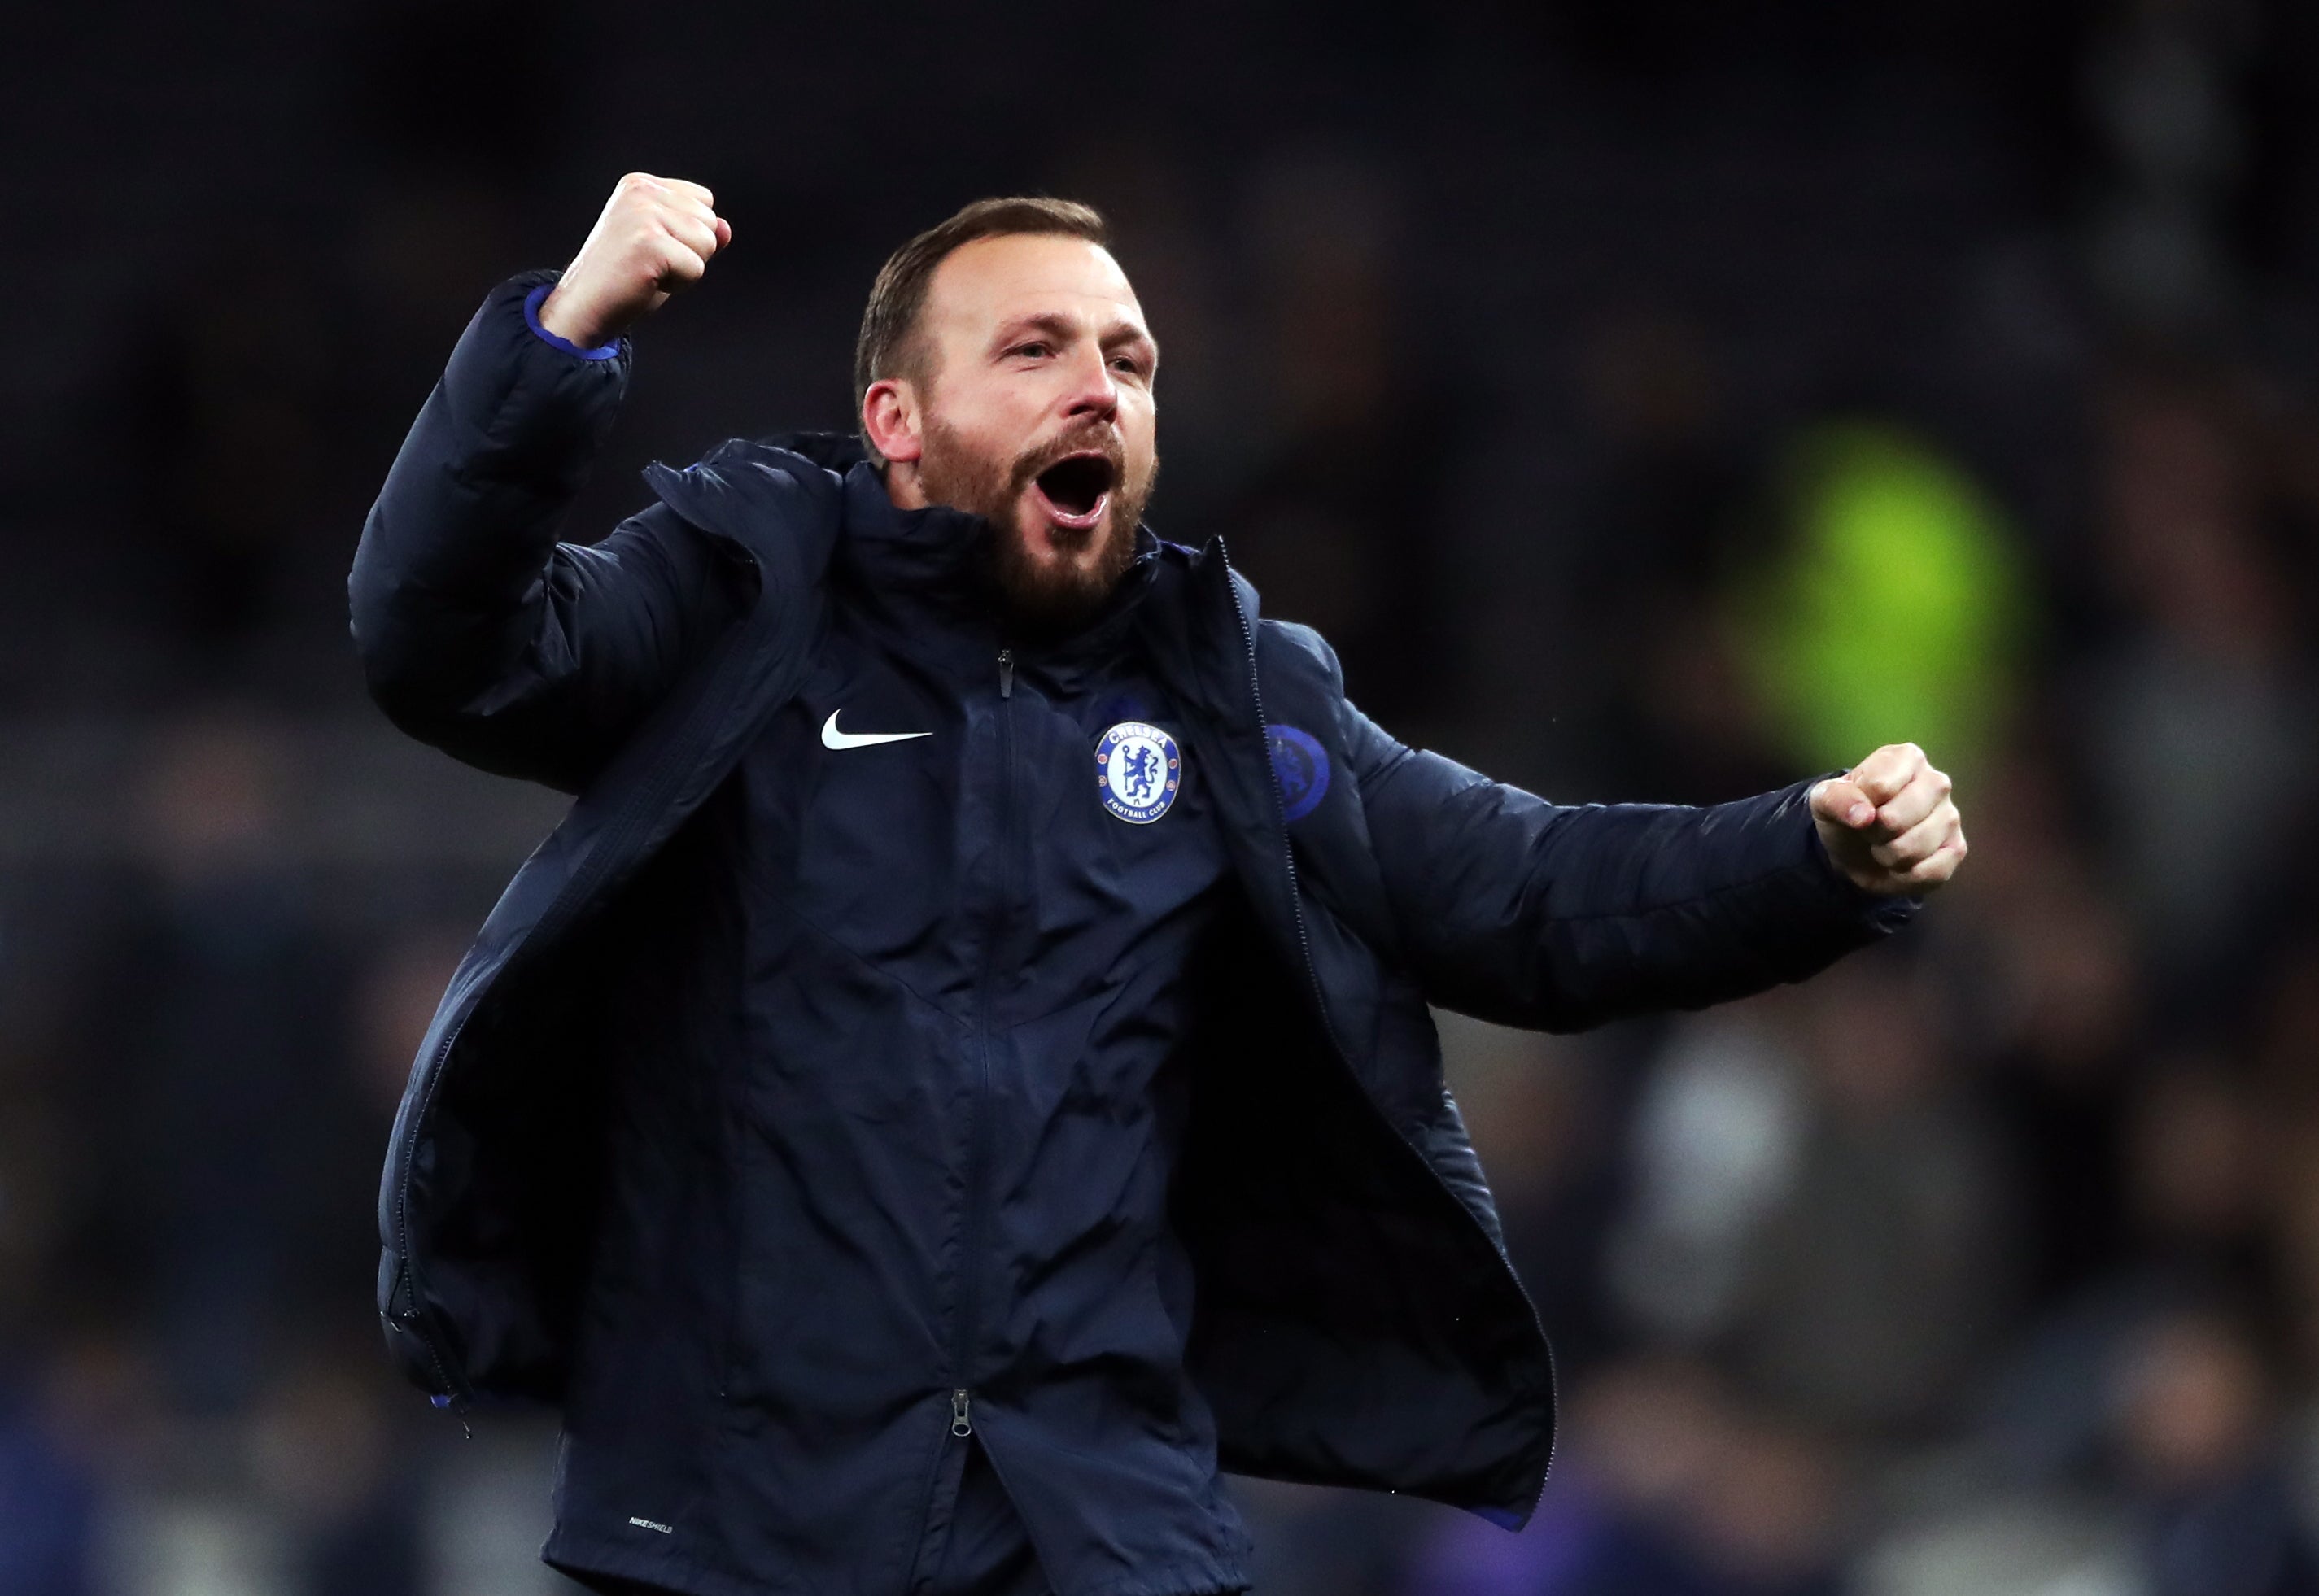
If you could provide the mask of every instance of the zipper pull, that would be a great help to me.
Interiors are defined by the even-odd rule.
[[[429,1399],[432,1405],[439,1411],[450,1411],[460,1422],[465,1438],[473,1440],[473,1431],[466,1414],[466,1404],[447,1393],[432,1393]]]
[[[970,1393],[965,1388],[953,1390],[952,1404],[952,1419],[951,1432],[955,1436],[962,1437],[970,1436],[972,1432],[970,1413]]]
[[[1001,648],[998,657],[1000,695],[1002,699],[1011,698],[1015,663],[1014,651],[1010,648]]]

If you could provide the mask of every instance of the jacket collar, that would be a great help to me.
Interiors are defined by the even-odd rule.
[[[917,637],[936,632],[964,636],[986,649],[1012,645],[1024,661],[1060,674],[1074,673],[1114,654],[1123,645],[1134,612],[1151,582],[1162,545],[1146,526],[1137,527],[1135,559],[1095,618],[1065,636],[1015,638],[1004,622],[991,574],[994,527],[985,518],[945,505],[904,510],[894,506],[880,472],[865,460],[858,460],[844,473],[841,527],[833,567],[846,600],[876,624]]]

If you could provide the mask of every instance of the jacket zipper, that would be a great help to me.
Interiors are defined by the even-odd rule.
[[[1006,827],[1013,808],[1011,700],[1015,661],[1012,647],[1001,647],[997,654],[999,775],[997,814],[1001,868],[996,873],[997,905],[988,917],[978,996],[978,1078],[968,1135],[966,1205],[958,1268],[958,1306],[953,1333],[952,1375],[959,1383],[952,1388],[948,1431],[952,1438],[972,1437],[971,1389],[968,1383],[979,1308],[977,1261],[981,1244],[981,1189],[983,1182],[991,1034],[989,987],[996,972],[998,932],[1005,920],[1009,882],[1004,865],[1010,857]],[[939,1464],[930,1480],[907,1584],[915,1589],[918,1564],[925,1558],[939,1479]]]
[[[985,1220],[983,1187],[986,1173],[991,1051],[993,1041],[990,988],[997,974],[1000,939],[1011,906],[1015,789],[1012,693],[1016,656],[1011,647],[1001,647],[997,657],[998,681],[998,761],[997,898],[987,931],[979,994],[978,1076],[971,1108],[966,1190],[967,1207],[960,1261],[960,1300],[953,1357],[954,1377],[961,1383],[953,1390],[951,1433],[962,1438],[971,1434],[970,1373],[979,1316],[979,1265]]]
[[[1349,1057],[1338,1037],[1328,1013],[1324,990],[1312,952],[1309,933],[1304,915],[1293,847],[1288,839],[1285,804],[1277,771],[1268,756],[1265,762],[1281,839],[1281,852],[1300,957],[1325,1040],[1343,1063]],[[1231,562],[1221,535],[1214,540],[1226,571],[1225,584],[1243,637],[1251,703],[1256,714],[1259,736],[1268,740],[1270,734],[1263,708],[1253,627],[1231,575]],[[1464,1210],[1464,1206],[1430,1164],[1362,1087],[1358,1095],[1400,1141],[1408,1146],[1432,1179]],[[1548,1373],[1558,1419],[1559,1397],[1549,1347]],[[1547,1478],[1559,1443],[1560,1429],[1558,1421],[1550,1438]],[[1543,1326],[1538,1322],[1534,1303],[1528,1304],[1544,1345]],[[1544,1498],[1544,1479],[1531,1513]]]
[[[1324,992],[1311,950],[1309,933],[1302,909],[1296,867],[1286,828],[1285,801],[1280,791],[1278,777],[1267,758],[1268,787],[1272,795],[1282,843],[1281,853],[1302,965],[1326,1041],[1341,1059],[1346,1055],[1328,1014]],[[1238,592],[1230,579],[1231,565],[1220,536],[1217,540],[1218,552],[1224,557],[1227,587],[1243,639],[1251,702],[1256,715],[1259,737],[1268,740],[1270,735],[1262,703],[1253,628]]]
[[[425,1349],[443,1387],[436,1403],[462,1417],[473,1403],[473,1393],[463,1370],[455,1376],[444,1352],[429,1330],[420,1269],[411,1246],[409,1213],[410,1165],[445,1072],[446,1061],[473,1014],[488,996],[489,988],[478,994],[444,1038],[429,1062],[424,1087],[397,1177],[395,1210],[398,1246],[411,1306],[406,1326]],[[525,949],[546,944],[592,893],[597,879],[623,852],[640,818],[648,823],[688,771],[664,762],[654,779],[639,789],[608,825],[596,847],[522,939]],[[736,622],[715,666],[714,690],[705,693],[690,718],[713,726],[720,722],[736,687],[735,673],[727,670],[737,638],[746,629],[746,622]],[[507,978],[514,967],[511,960],[492,977],[492,987]]]

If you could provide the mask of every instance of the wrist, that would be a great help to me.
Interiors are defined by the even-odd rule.
[[[592,347],[608,341],[600,316],[578,295],[558,283],[552,284],[538,309],[537,317],[544,329],[580,347]]]
[[[604,328],[600,320],[590,316],[584,305],[562,290],[561,284],[552,281],[538,284],[527,295],[524,305],[525,319],[533,331],[544,340],[586,360],[613,359],[620,351],[617,331]]]

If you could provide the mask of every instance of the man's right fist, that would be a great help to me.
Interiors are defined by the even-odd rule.
[[[538,319],[545,329],[583,348],[609,344],[641,316],[659,308],[674,291],[700,279],[710,257],[731,242],[730,225],[715,212],[710,190],[689,182],[633,172],[622,178],[570,266],[539,307]]]

